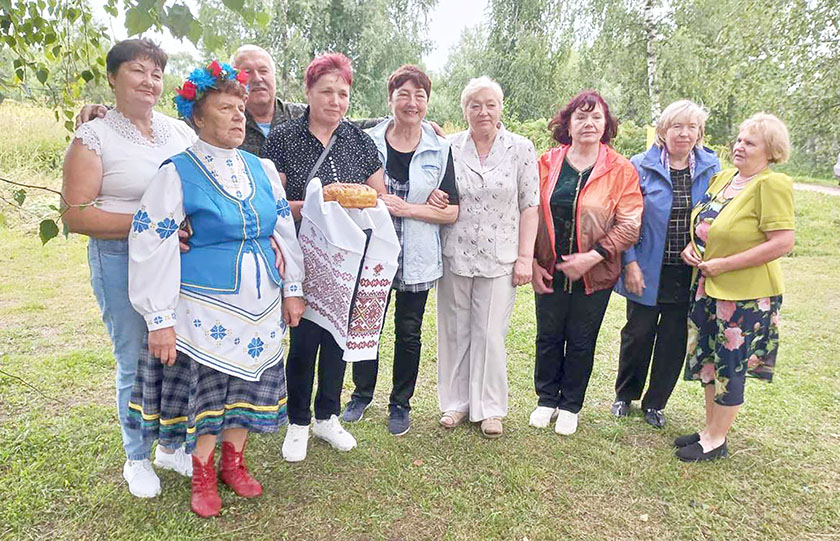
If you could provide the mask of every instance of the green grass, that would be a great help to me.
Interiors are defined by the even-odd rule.
[[[88,281],[84,238],[58,238],[42,248],[25,216],[0,229],[0,366],[0,464],[0,539],[189,539],[659,539],[836,539],[840,522],[840,340],[836,323],[840,318],[840,200],[810,192],[796,192],[798,240],[794,256],[783,260],[786,281],[781,350],[774,384],[748,383],[746,404],[730,436],[731,459],[710,464],[684,465],[675,459],[669,443],[675,436],[698,428],[704,419],[700,386],[680,381],[667,410],[669,426],[660,432],[646,426],[635,409],[630,419],[616,420],[609,415],[624,308],[623,299],[613,296],[600,336],[595,367],[577,435],[565,438],[526,426],[535,399],[533,388],[533,294],[521,287],[507,342],[511,405],[503,439],[485,441],[474,425],[447,432],[437,426],[434,301],[430,299],[423,331],[424,349],[410,432],[400,439],[389,436],[386,429],[393,328],[388,322],[382,349],[383,363],[374,405],[363,422],[349,427],[360,443],[358,449],[343,455],[313,440],[305,463],[286,465],[279,456],[283,433],[252,438],[248,451],[249,465],[267,489],[263,497],[249,502],[222,488],[223,512],[217,520],[200,520],[189,511],[189,481],[170,472],[162,473],[163,494],[150,502],[130,497],[121,476],[123,457],[113,397],[113,358]],[[4,174],[27,175],[33,171],[22,166],[9,172]],[[343,400],[352,388],[348,371]],[[40,171],[55,186],[56,176]]]

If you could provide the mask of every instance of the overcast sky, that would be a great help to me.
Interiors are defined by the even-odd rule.
[[[438,6],[430,13],[429,36],[434,45],[432,51],[424,57],[427,70],[439,70],[444,67],[450,50],[457,42],[463,30],[476,25],[483,19],[488,0],[438,0]],[[113,19],[105,13],[102,8],[105,0],[91,0],[91,4],[94,8],[97,17],[107,25],[111,31],[113,38],[117,40],[126,38],[123,12],[118,19]],[[170,53],[181,51],[196,51],[188,40],[182,42],[172,37],[168,33],[162,34],[153,34],[149,33],[145,35],[160,42],[164,49]],[[187,5],[195,12],[197,11],[194,1],[186,0]]]

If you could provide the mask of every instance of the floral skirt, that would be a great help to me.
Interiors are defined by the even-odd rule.
[[[746,376],[772,381],[779,342],[779,314],[782,302],[782,295],[749,300],[734,301],[718,300],[706,296],[704,288],[705,278],[701,276],[692,289],[692,304],[689,312],[688,329],[688,349],[684,380],[699,380],[704,384],[715,383],[715,402],[722,405],[733,406],[743,404]]]
[[[144,342],[129,406],[127,425],[142,431],[144,440],[158,439],[160,445],[174,450],[184,444],[189,453],[194,449],[198,435],[215,434],[227,429],[240,427],[256,433],[276,432],[287,420],[286,407],[286,386],[283,361],[264,370],[259,381],[251,382],[218,371],[201,364],[179,351],[174,365],[166,366],[150,355]]]

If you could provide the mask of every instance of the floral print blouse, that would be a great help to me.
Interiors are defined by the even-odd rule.
[[[520,215],[526,208],[539,206],[539,182],[536,151],[533,144],[526,138],[509,132],[502,127],[499,131],[489,154],[482,165],[469,130],[457,133],[450,138],[459,197],[459,217],[455,223],[441,228],[442,252],[448,269],[455,274],[467,277],[495,277],[511,274],[518,255]]]

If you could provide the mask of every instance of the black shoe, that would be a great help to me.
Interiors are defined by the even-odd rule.
[[[628,416],[631,402],[627,401],[616,400],[611,407],[611,412],[613,416],[620,417],[624,417]]]
[[[698,442],[676,449],[676,455],[682,462],[696,462],[712,460],[726,457],[728,453],[726,441],[720,446],[708,452],[704,453],[701,444]]]
[[[351,398],[345,409],[342,416],[342,420],[345,422],[357,422],[362,420],[365,411],[371,406],[371,402],[364,402],[356,398]]]
[[[673,443],[674,447],[680,448],[696,443],[700,441],[700,434],[698,433],[691,434],[680,436],[675,439]]]
[[[391,434],[395,436],[399,436],[403,435],[409,431],[411,426],[409,410],[401,407],[392,405],[390,408],[388,427]]]
[[[666,419],[662,410],[658,410],[650,408],[644,410],[644,418],[647,423],[656,428],[663,428],[666,423]]]

